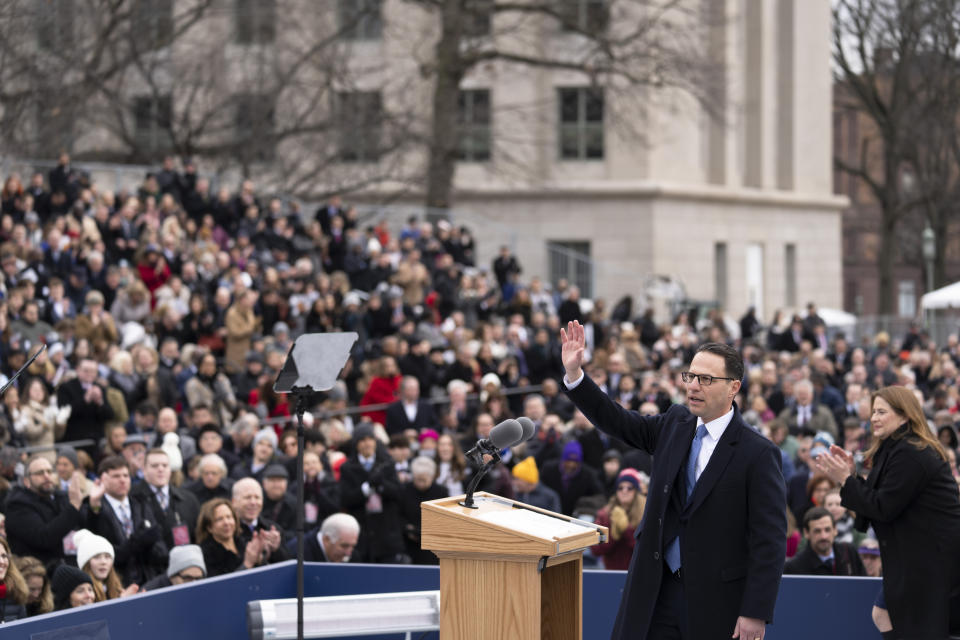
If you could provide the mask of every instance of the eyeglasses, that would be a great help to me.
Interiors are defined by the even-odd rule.
[[[29,475],[33,476],[50,475],[54,475],[55,472],[51,469],[45,469],[29,472]]]
[[[700,385],[705,387],[711,385],[716,380],[723,380],[734,381],[735,378],[714,376],[707,374],[696,374],[688,371],[681,373],[681,379],[686,383],[691,383],[695,379],[697,379]]]

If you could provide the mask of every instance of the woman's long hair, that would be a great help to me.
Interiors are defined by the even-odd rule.
[[[5,538],[0,538],[0,544],[6,552],[8,559],[8,567],[3,582],[6,587],[7,598],[19,604],[26,605],[29,595],[29,590],[24,578],[16,564],[8,542]]]
[[[32,556],[23,556],[18,558],[16,563],[23,580],[29,597],[29,589],[26,585],[26,580],[34,576],[38,576],[44,581],[39,599],[34,603],[26,603],[28,615],[37,615],[52,612],[54,609],[54,602],[49,578],[44,565],[40,560]]]
[[[638,490],[634,492],[634,496],[629,506],[626,510],[629,522],[629,526],[635,527],[639,525],[644,513],[646,501],[646,497]],[[619,504],[616,493],[607,501],[606,508],[608,515],[615,506]]]
[[[212,534],[207,530],[213,523],[215,510],[222,505],[228,506],[233,516],[235,525],[234,535],[236,535],[239,524],[239,519],[231,501],[224,498],[214,498],[202,504],[195,531],[197,543],[201,543],[208,538],[213,538]]]
[[[118,598],[123,590],[123,585],[113,565],[111,567],[105,582],[106,588],[105,592],[99,579],[95,577],[90,567],[90,562],[88,561],[82,570],[90,576],[95,596],[95,602],[100,602],[105,600]]]
[[[890,405],[897,416],[906,419],[906,432],[897,430],[888,437],[892,439],[899,439],[907,436],[910,442],[918,449],[930,447],[936,452],[943,461],[947,461],[946,453],[941,444],[929,427],[920,403],[912,391],[900,386],[889,386],[880,389],[872,394],[871,407],[875,404],[877,398],[881,398]],[[882,441],[880,438],[874,437],[870,447],[865,453],[866,458],[872,461]]]

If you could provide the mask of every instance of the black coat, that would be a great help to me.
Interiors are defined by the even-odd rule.
[[[230,551],[210,536],[199,544],[202,552],[207,572],[207,578],[230,573],[242,569],[246,544],[246,541],[237,534],[234,538],[234,543],[238,551],[237,555]]]
[[[872,470],[866,480],[851,475],[841,488],[842,504],[857,513],[856,528],[863,531],[871,524],[879,540],[883,569],[883,590],[893,626],[899,636],[913,638],[946,638],[948,628],[950,590],[958,585],[960,554],[960,502],[956,483],[946,462],[930,447],[917,449],[913,438],[905,437],[906,426],[883,442],[874,457]]]
[[[398,555],[405,553],[400,512],[400,484],[397,478],[393,460],[378,453],[374,466],[367,472],[355,454],[341,466],[341,507],[360,522],[361,534],[354,554],[359,562],[395,562]],[[380,510],[373,509],[368,497],[362,492],[362,486],[366,481],[379,496]]]
[[[739,616],[772,621],[786,550],[786,508],[780,453],[777,447],[747,426],[735,405],[734,413],[700,477],[688,502],[681,494],[685,464],[698,421],[685,406],[675,405],[663,414],[645,418],[614,403],[588,376],[567,394],[588,419],[605,432],[653,455],[653,467],[644,517],[636,532],[637,540],[612,637],[616,640],[646,636],[665,570],[664,551],[677,534],[680,538],[687,609],[688,640],[710,640],[729,637]]]
[[[428,402],[422,399],[418,401],[417,412],[414,420],[410,421],[404,409],[402,402],[398,401],[389,405],[386,410],[386,422],[385,426],[387,433],[391,435],[403,432],[407,429],[415,429],[419,431],[425,428],[437,429],[437,420],[432,405]]]
[[[212,499],[219,498],[224,498],[230,500],[232,497],[231,489],[232,485],[232,481],[225,478],[213,489],[208,489],[201,480],[190,481],[181,487],[194,495],[200,505]]]
[[[157,526],[158,522],[153,512],[140,496],[132,495],[128,497],[134,530],[129,537],[125,534],[121,521],[106,497],[102,498],[100,512],[94,513],[90,507],[89,500],[85,500],[82,510],[86,521],[86,527],[94,533],[107,539],[113,547],[115,556],[114,565],[122,583],[126,586],[133,584],[143,585],[147,581],[165,571],[167,566],[169,548],[162,538],[162,527]]]
[[[71,531],[79,529],[83,526],[81,512],[70,503],[66,494],[58,491],[50,498],[45,498],[32,490],[21,487],[14,487],[8,496],[6,510],[6,524],[7,538],[13,553],[18,556],[30,555],[37,558],[46,565],[63,557],[63,538]]]
[[[564,487],[562,477],[562,460],[548,462],[544,467],[540,475],[540,482],[553,490],[560,496],[563,514],[572,516],[578,500],[585,496],[603,495],[603,488],[595,471],[591,468],[582,464],[578,473],[570,479],[566,487]]]
[[[185,525],[189,534],[191,542],[195,542],[195,530],[200,511],[200,505],[194,494],[181,488],[169,486],[169,503],[166,512],[162,509],[149,483],[141,482],[134,485],[131,491],[131,495],[143,500],[145,504],[152,512],[155,520],[163,524],[163,539],[168,548],[173,548],[173,527],[181,525]]]
[[[276,523],[278,528],[283,534],[286,539],[295,535],[296,519],[296,499],[288,493],[281,496],[280,500],[275,501],[270,500],[265,494],[263,500],[263,512],[268,518]]]
[[[411,481],[402,485],[401,492],[401,514],[404,530],[404,535],[407,552],[414,564],[429,565],[435,565],[440,564],[437,556],[428,550],[421,549],[421,510],[420,506],[422,502],[448,497],[448,490],[435,482],[425,491],[419,491]]]
[[[794,557],[786,561],[784,568],[784,574],[795,575],[825,575],[848,576],[866,576],[867,574],[864,566],[856,548],[851,544],[836,541],[833,546],[834,558],[832,563],[824,563],[809,545]]]
[[[63,440],[68,441],[84,439],[91,439],[96,443],[105,436],[104,429],[105,423],[114,418],[114,413],[106,398],[106,391],[101,387],[103,400],[101,404],[89,403],[84,400],[85,392],[79,380],[73,379],[62,384],[58,390],[57,397],[57,402],[60,407],[68,405],[72,407],[72,411],[67,423]],[[91,457],[95,456],[95,444],[87,447],[82,447]]]
[[[236,537],[242,539],[244,546],[252,539],[253,531],[268,531],[273,528],[280,532],[281,536],[280,546],[274,551],[270,555],[267,559],[268,563],[275,563],[287,560],[291,557],[288,553],[285,544],[286,537],[282,528],[274,521],[267,517],[261,515],[253,529],[241,521],[238,525]]]
[[[9,597],[0,598],[0,624],[18,620],[28,617],[25,606],[16,602]]]

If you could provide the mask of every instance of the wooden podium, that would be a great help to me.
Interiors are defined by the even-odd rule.
[[[421,547],[434,552],[440,560],[440,640],[582,640],[582,553],[585,548],[605,540],[608,534],[606,528],[483,492],[473,494],[477,509],[460,506],[463,495],[421,503]]]

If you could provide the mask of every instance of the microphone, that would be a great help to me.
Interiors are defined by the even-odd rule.
[[[488,437],[477,442],[476,446],[466,453],[467,457],[478,459],[484,454],[497,455],[501,450],[519,443],[523,438],[524,430],[519,421],[514,419],[508,419],[492,428]]]
[[[524,415],[515,420],[521,424],[523,434],[521,440],[518,442],[525,442],[533,437],[536,431],[536,426],[532,420]]]
[[[473,498],[473,494],[485,474],[496,464],[501,460],[500,451],[522,441],[525,434],[524,428],[518,420],[508,419],[492,428],[488,437],[477,442],[476,446],[466,453],[467,457],[477,464],[482,466],[478,472],[472,476],[463,500],[457,503],[464,507],[473,509],[478,508]],[[489,461],[483,463],[483,454],[492,456]]]

